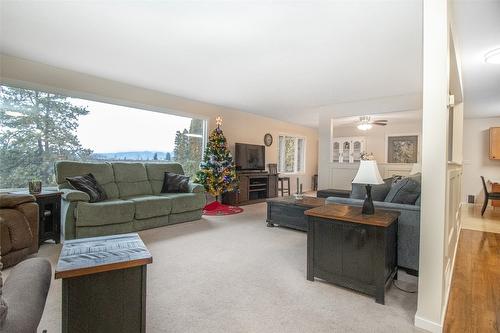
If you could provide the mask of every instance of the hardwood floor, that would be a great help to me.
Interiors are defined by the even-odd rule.
[[[450,295],[444,326],[444,332],[451,333],[463,332],[474,333],[500,332],[500,234],[496,233],[472,230],[462,229],[458,246],[453,278]]]

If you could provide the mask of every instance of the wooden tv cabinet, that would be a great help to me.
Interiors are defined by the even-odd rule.
[[[225,193],[222,199],[224,204],[235,205],[244,205],[263,202],[268,198],[273,198],[277,196],[278,192],[278,174],[269,174],[267,171],[251,172],[238,171],[237,175],[239,183],[239,191],[235,192]]]

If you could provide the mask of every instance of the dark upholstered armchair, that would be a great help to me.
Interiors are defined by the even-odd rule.
[[[38,206],[33,196],[27,195],[0,193],[0,245],[1,261],[5,267],[13,266],[23,260],[29,255],[38,252],[38,227],[39,215]]]

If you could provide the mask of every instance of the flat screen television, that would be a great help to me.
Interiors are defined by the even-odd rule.
[[[240,143],[235,143],[235,164],[237,170],[265,170],[265,146],[261,145],[257,145]]]

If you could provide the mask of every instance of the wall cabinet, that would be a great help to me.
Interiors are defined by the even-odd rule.
[[[361,153],[365,152],[366,146],[366,141],[364,137],[332,137],[331,158],[331,162],[342,163],[352,163],[359,162],[361,158]]]
[[[500,160],[500,127],[493,127],[489,129],[490,135],[490,143],[489,158],[492,160]]]

